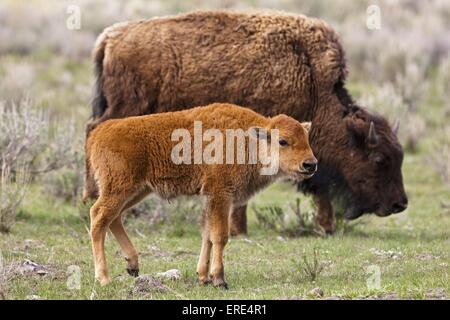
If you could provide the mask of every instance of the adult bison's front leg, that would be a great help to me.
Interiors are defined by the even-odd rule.
[[[246,216],[247,205],[242,205],[244,206],[234,208],[231,213],[230,215],[230,219],[229,223],[230,227],[229,229],[230,236],[235,236],[247,234],[247,214]]]
[[[314,200],[317,206],[318,210],[316,218],[317,223],[322,227],[327,234],[332,234],[335,230],[336,226],[334,212],[330,197],[327,191],[323,193],[319,193],[314,195]]]

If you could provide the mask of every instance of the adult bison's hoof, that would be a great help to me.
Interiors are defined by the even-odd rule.
[[[138,277],[139,275],[139,269],[126,268],[128,269],[126,269],[128,273],[128,274],[134,277]]]
[[[335,224],[323,223],[319,223],[320,228],[322,229],[325,234],[326,235],[328,236],[334,234],[336,228]]]

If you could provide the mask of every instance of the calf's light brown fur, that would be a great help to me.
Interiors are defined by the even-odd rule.
[[[169,199],[181,195],[202,195],[207,197],[202,229],[202,245],[197,270],[200,283],[212,282],[216,286],[227,286],[224,280],[223,257],[224,247],[228,240],[228,216],[233,208],[242,206],[256,192],[278,178],[287,176],[298,179],[310,177],[315,171],[305,170],[305,163],[317,163],[308,142],[309,123],[301,123],[285,115],[279,115],[269,119],[248,109],[228,104],[214,104],[209,106],[174,112],[106,121],[92,131],[86,143],[86,157],[89,170],[91,170],[99,189],[99,197],[91,209],[91,233],[96,277],[102,285],[110,282],[104,252],[104,242],[108,227],[119,243],[128,263],[127,271],[133,275],[138,275],[138,253],[128,237],[122,223],[122,213],[153,192],[164,198]],[[261,164],[197,164],[175,164],[171,158],[172,149],[178,142],[171,139],[172,132],[176,129],[187,128],[193,137],[194,121],[202,121],[203,130],[214,128],[224,133],[226,129],[241,129],[245,131],[254,127],[266,132],[278,128],[280,138],[285,140],[288,144],[279,148],[279,172],[275,175],[260,175]],[[212,251],[212,257],[210,269],[210,255]]]

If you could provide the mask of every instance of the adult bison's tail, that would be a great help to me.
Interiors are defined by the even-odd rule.
[[[92,115],[94,120],[100,118],[105,112],[108,106],[106,98],[103,89],[103,77],[104,61],[108,54],[107,45],[112,44],[116,41],[120,41],[121,35],[129,28],[127,27],[133,23],[125,22],[120,22],[104,29],[104,30],[98,37],[95,44],[92,56],[95,64],[95,77],[96,77],[93,97],[91,105],[92,107]]]
[[[98,37],[93,53],[95,78],[95,83],[91,105],[92,109],[92,117],[95,119],[101,117],[105,111],[107,107],[107,102],[103,90],[102,80],[103,70],[103,61],[105,56],[106,36],[105,32]]]

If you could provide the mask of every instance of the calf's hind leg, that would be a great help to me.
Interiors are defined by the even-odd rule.
[[[107,285],[111,280],[109,276],[106,260],[104,244],[107,231],[112,221],[114,221],[120,214],[123,204],[123,199],[111,196],[106,199],[105,197],[101,196],[95,203],[90,210],[91,222],[90,232],[91,236],[95,268],[95,276],[101,285]]]
[[[138,253],[133,244],[129,238],[124,228],[122,219],[123,217],[123,212],[124,212],[142,200],[149,192],[149,190],[145,189],[131,200],[123,207],[119,216],[111,222],[110,229],[119,244],[127,262],[127,272],[131,275],[135,277],[139,276],[139,270]]]
[[[122,213],[110,224],[110,229],[119,244],[127,262],[127,272],[131,275],[135,277],[139,275],[138,253],[133,244],[129,238],[124,228],[122,220]]]

